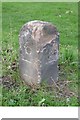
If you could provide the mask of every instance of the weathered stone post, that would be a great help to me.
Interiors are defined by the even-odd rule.
[[[28,84],[32,86],[34,85],[34,86],[41,83],[43,81],[44,81],[49,84],[51,84],[58,79],[58,59],[59,41],[59,34],[56,29],[56,27],[52,24],[48,22],[41,21],[35,20],[36,21],[31,21],[25,24],[22,28],[19,35],[20,53],[20,59],[19,63],[20,73],[23,80]]]

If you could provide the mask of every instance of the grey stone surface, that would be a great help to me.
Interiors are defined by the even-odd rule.
[[[22,79],[24,79],[26,83],[32,86],[35,85],[39,84],[43,81],[44,81],[49,84],[51,84],[58,79],[58,59],[59,41],[59,34],[55,26],[48,22],[46,22],[35,20],[36,21],[32,21],[25,24],[22,28],[19,35],[20,53],[20,59],[19,64],[20,72]]]

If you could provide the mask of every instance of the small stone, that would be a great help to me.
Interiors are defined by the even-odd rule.
[[[33,21],[31,21],[25,24],[22,28],[19,35],[20,53],[20,57],[19,63],[20,73],[23,80],[25,80],[26,83],[32,86],[36,85],[44,81],[49,84],[52,84],[53,82],[51,78],[51,77],[56,81],[58,77],[58,66],[57,68],[58,63],[58,59],[59,41],[59,33],[54,25],[48,22],[41,21],[37,20]]]

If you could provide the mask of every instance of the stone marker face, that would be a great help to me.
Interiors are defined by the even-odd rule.
[[[25,24],[22,28],[19,35],[20,53],[20,57],[19,64],[20,72],[22,79],[24,79],[25,82],[31,86],[37,85],[41,83],[43,81],[49,84],[51,84],[58,79],[58,59],[59,41],[59,34],[55,26],[48,22],[46,22],[35,20],[36,21],[31,21]]]

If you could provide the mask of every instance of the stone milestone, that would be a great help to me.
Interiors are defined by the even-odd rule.
[[[45,82],[51,85],[54,81],[58,80],[58,60],[59,42],[59,34],[55,26],[52,24],[51,23],[37,20],[33,21],[31,21],[23,25],[23,26],[20,32],[19,37],[20,51],[19,62],[19,66],[21,77],[28,85],[33,86],[40,84],[41,82]]]

